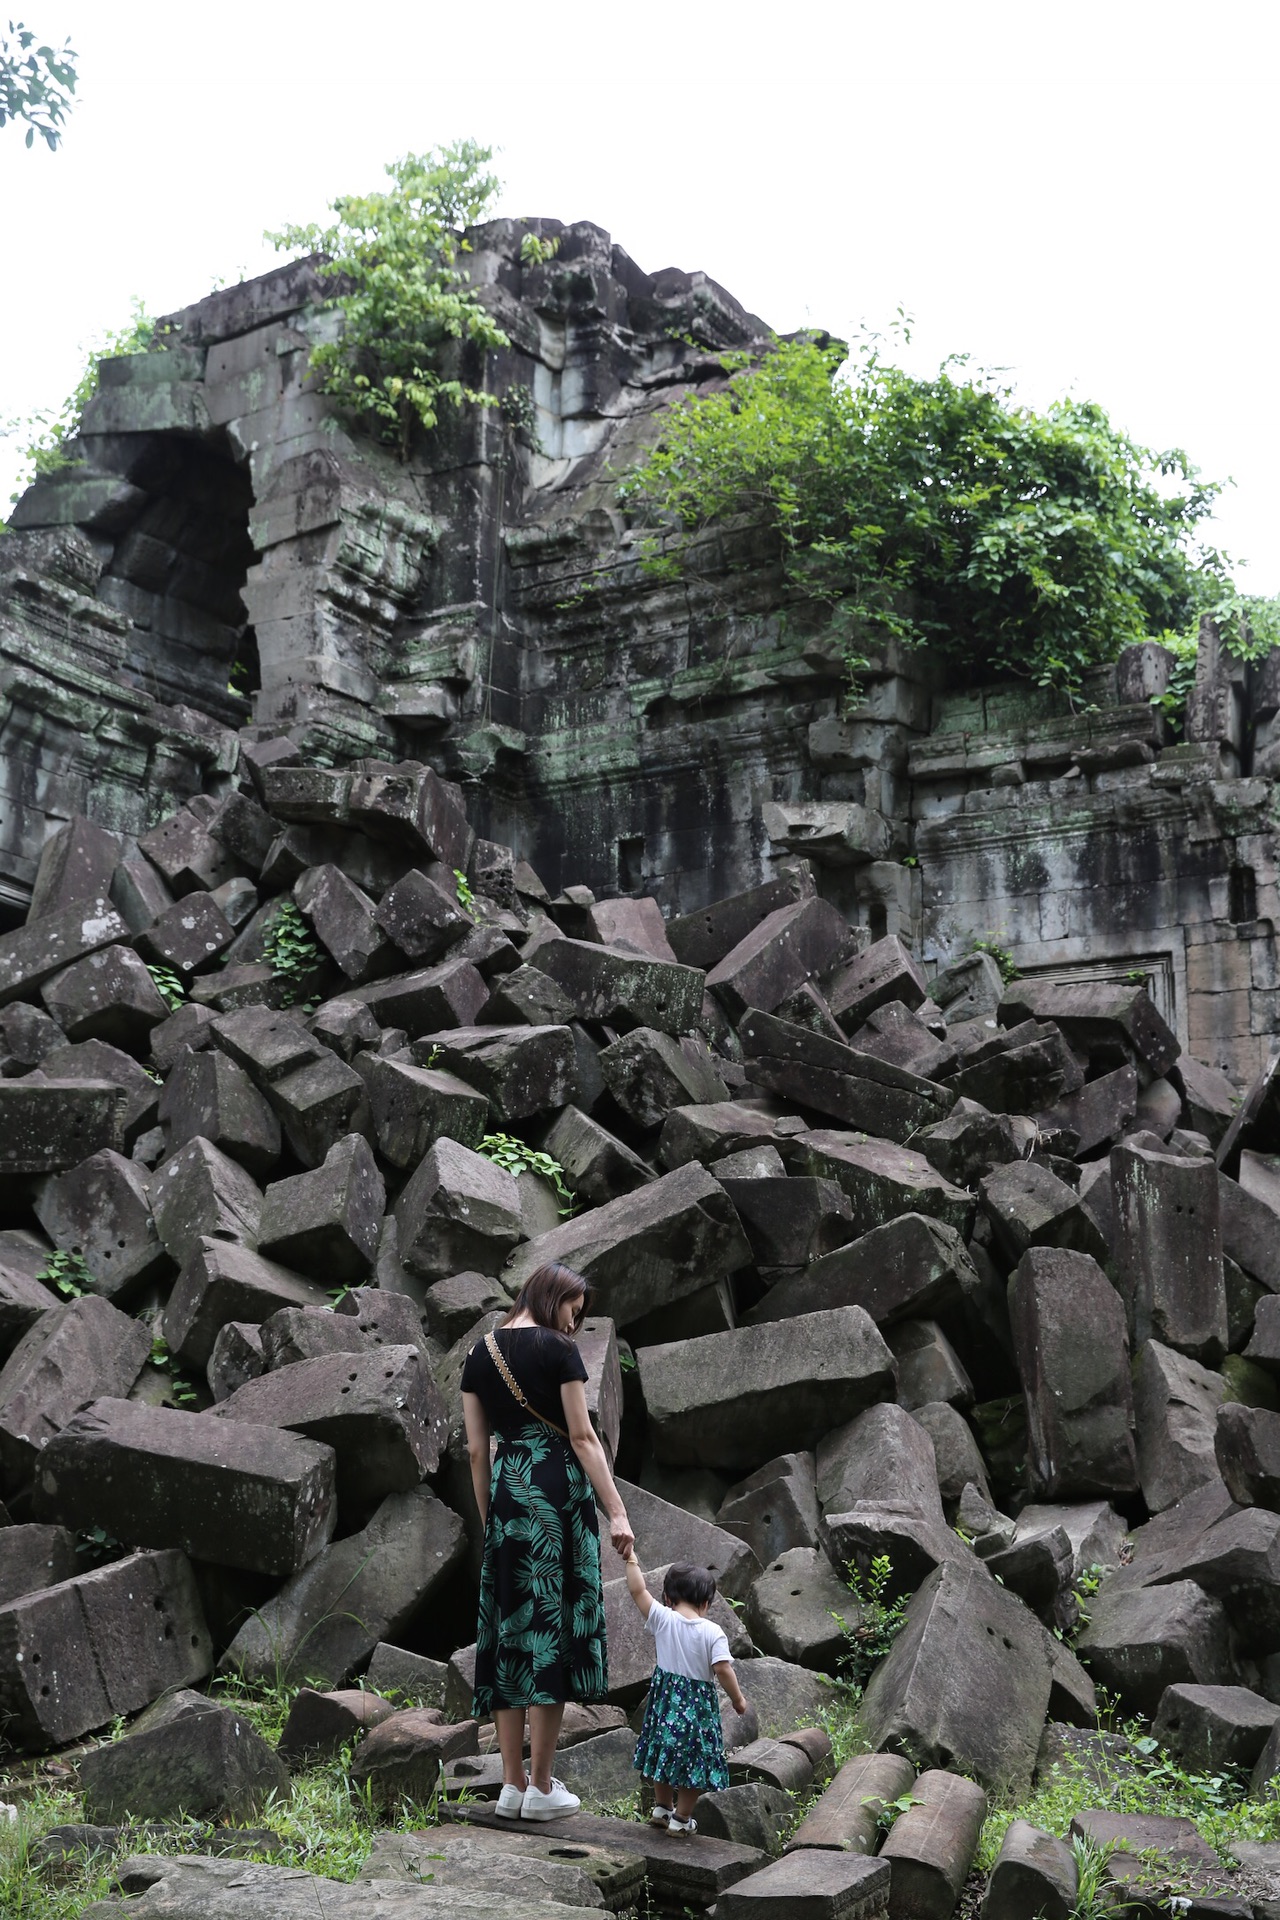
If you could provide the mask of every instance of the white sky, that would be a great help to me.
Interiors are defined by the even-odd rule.
[[[813,321],[841,332],[888,324],[900,302],[917,318],[912,364],[926,371],[953,350],[1010,370],[1023,397],[1039,405],[1069,390],[1098,401],[1140,441],[1183,445],[1209,476],[1233,479],[1216,530],[1250,592],[1280,591],[1280,391],[1275,324],[1280,8],[1231,0],[900,0],[895,4],[690,7],[367,0],[359,8],[224,0],[214,8],[135,0],[16,0],[10,9],[48,39],[70,34],[81,55],[81,92],[61,151],[26,150],[13,127],[0,132],[0,421],[58,401],[77,378],[85,345],[126,319],[133,294],[159,313],[272,263],[263,228],[320,217],[334,194],[378,186],[386,159],[466,134],[499,145],[505,213],[594,219],[646,267],[702,267],[780,331]],[[13,489],[13,443],[0,440],[0,503]]]

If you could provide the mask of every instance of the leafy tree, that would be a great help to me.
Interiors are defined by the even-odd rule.
[[[806,593],[829,600],[846,621],[848,651],[889,638],[932,644],[979,674],[1016,674],[1078,700],[1086,673],[1131,641],[1181,630],[1202,609],[1231,591],[1222,556],[1201,544],[1200,530],[1220,489],[1203,481],[1180,450],[1155,454],[1122,435],[1098,405],[1068,398],[1041,412],[1016,404],[1009,388],[955,356],[927,381],[889,364],[874,339],[867,339],[846,371],[844,347],[806,336],[776,343],[758,365],[745,355],[727,357],[728,385],[673,409],[661,441],[619,487],[623,503],[652,527],[649,564],[670,569],[688,563],[682,536],[728,514],[755,514],[780,534],[789,575]]]
[[[77,55],[68,39],[60,50],[36,42],[36,35],[22,22],[9,21],[7,34],[0,35],[0,129],[12,121],[26,122],[25,146],[31,148],[38,133],[51,151],[56,150],[77,82]]]
[[[340,336],[313,349],[310,363],[322,377],[322,389],[353,415],[367,418],[381,437],[406,458],[415,424],[430,430],[446,404],[497,404],[496,396],[474,389],[444,365],[451,343],[467,341],[484,350],[509,344],[473,290],[459,261],[470,248],[461,230],[487,213],[500,183],[486,168],[493,151],[468,140],[395,161],[386,168],[394,189],[365,196],[343,196],[330,204],[336,219],[329,226],[293,226],[267,236],[277,248],[323,255],[320,272],[336,289],[324,305],[342,315]]]

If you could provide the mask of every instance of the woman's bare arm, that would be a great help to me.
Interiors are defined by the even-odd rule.
[[[490,1463],[490,1428],[483,1404],[477,1395],[471,1392],[463,1392],[462,1399],[469,1460],[474,1496],[482,1525],[487,1522],[491,1468]]]
[[[614,1548],[625,1561],[634,1548],[634,1538],[623,1503],[615,1485],[606,1455],[591,1425],[587,1408],[584,1384],[577,1380],[561,1382],[561,1400],[572,1447],[604,1509],[610,1525],[610,1536]]]

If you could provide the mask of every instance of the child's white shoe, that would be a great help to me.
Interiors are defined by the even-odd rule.
[[[673,1817],[673,1809],[656,1804],[650,1813],[648,1823],[655,1828],[668,1828]]]
[[[697,1823],[695,1818],[691,1816],[686,1820],[682,1820],[673,1815],[667,1823],[668,1831],[672,1833],[693,1834],[697,1833]]]

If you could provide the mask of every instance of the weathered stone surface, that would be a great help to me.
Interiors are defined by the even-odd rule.
[[[654,1172],[635,1152],[588,1115],[569,1104],[556,1117],[543,1142],[543,1149],[563,1166],[565,1181],[572,1193],[590,1206],[601,1206],[654,1180]]]
[[[0,1006],[30,996],[55,974],[104,947],[129,940],[129,929],[104,896],[99,896],[47,915],[0,937]]]
[[[339,1286],[360,1280],[374,1265],[385,1202],[385,1186],[367,1141],[355,1133],[333,1145],[320,1168],[269,1185],[263,1196],[258,1243],[262,1253],[302,1272],[324,1276],[327,1284]]]
[[[1206,1482],[1219,1478],[1214,1451],[1215,1421],[1226,1390],[1221,1376],[1151,1339],[1140,1348],[1134,1361],[1133,1382],[1139,1480],[1149,1509],[1154,1513],[1169,1507]]]
[[[761,1780],[798,1796],[807,1792],[813,1783],[814,1771],[812,1761],[801,1746],[779,1740],[759,1738],[733,1749],[729,1761],[731,1783],[735,1785]]]
[[[164,1313],[163,1334],[171,1350],[195,1367],[207,1365],[220,1329],[232,1321],[259,1325],[282,1307],[325,1309],[329,1303],[324,1285],[294,1273],[247,1248],[205,1235],[199,1239],[182,1270]]]
[[[449,869],[466,868],[474,838],[458,800],[456,788],[452,790],[430,768],[416,763],[407,763],[387,771],[358,775],[352,782],[346,800],[346,818],[374,839],[387,839],[444,864]]]
[[[32,889],[26,924],[106,895],[121,849],[120,837],[78,812],[44,841]]]
[[[1086,1254],[1098,1261],[1106,1260],[1108,1251],[1099,1230],[1073,1190],[1041,1164],[1021,1161],[997,1168],[980,1182],[983,1208],[990,1221],[999,1247],[1010,1262],[1018,1262],[1031,1247],[1054,1247]]]
[[[1009,1284],[1010,1318],[1027,1411],[1028,1461],[1032,1491],[1055,1500],[1090,1495],[1134,1492],[1139,1484],[1133,1432],[1134,1417],[1123,1306],[1101,1268],[1087,1254],[1052,1248],[1031,1248],[1024,1254]]]
[[[706,978],[700,969],[605,948],[592,942],[557,938],[527,944],[524,957],[553,979],[567,995],[579,1020],[602,1023],[624,1030],[644,1025],[676,1036],[697,1026]]]
[[[753,1584],[745,1616],[754,1641],[763,1651],[824,1673],[834,1673],[846,1648],[844,1635],[834,1616],[852,1617],[857,1606],[849,1590],[836,1575],[824,1553],[812,1548],[797,1546],[768,1564]]]
[[[814,896],[779,907],[764,917],[739,943],[711,968],[706,977],[706,989],[720,1001],[731,1020],[737,1023],[749,1008],[771,1013],[788,994],[814,975],[827,973],[838,964],[851,944],[848,923],[829,903]]]
[[[462,1025],[455,1031],[429,1033],[413,1045],[410,1056],[421,1065],[434,1064],[482,1092],[497,1120],[515,1123],[563,1106],[574,1097],[577,1086],[577,1054],[568,1025],[495,1027]]]
[[[400,962],[394,946],[377,920],[375,902],[336,866],[328,864],[309,869],[296,882],[292,893],[299,909],[311,923],[317,939],[344,976],[357,985],[392,972]]]
[[[1274,1292],[1280,1292],[1280,1240],[1277,1236],[1275,1215],[1267,1203],[1223,1175],[1219,1178],[1219,1204],[1223,1254],[1252,1279]]]
[[[803,1451],[772,1459],[728,1491],[716,1515],[716,1524],[746,1542],[762,1566],[792,1548],[818,1545],[820,1521],[815,1482],[814,1455]]]
[[[223,1325],[215,1338],[206,1367],[206,1377],[215,1403],[225,1399],[248,1380],[259,1376],[265,1367],[260,1329],[250,1322],[232,1321]]]
[[[671,919],[666,925],[666,935],[678,959],[687,966],[709,970],[714,967],[772,913],[792,903],[814,896],[813,874],[806,860],[785,865],[771,881],[728,897],[695,912]]]
[[[928,996],[928,990],[919,966],[894,935],[878,941],[837,975],[828,996],[833,1014],[847,1033],[864,1023],[872,1011],[890,1001],[898,1000],[910,1008],[919,1007]]]
[[[524,1236],[516,1179],[492,1161],[444,1137],[429,1150],[401,1194],[395,1208],[399,1258],[426,1281],[435,1281],[465,1269],[496,1275],[513,1246]]]
[[[0,1526],[0,1606],[25,1595],[57,1584],[73,1577],[78,1570],[74,1535],[60,1525],[22,1524]]]
[[[1228,1767],[1253,1768],[1280,1718],[1280,1706],[1241,1686],[1171,1685],[1163,1695],[1152,1728],[1153,1736],[1190,1772],[1214,1774]]]
[[[738,1030],[751,1083],[827,1115],[846,1126],[904,1143],[921,1129],[942,1120],[955,1101],[952,1091],[901,1067],[770,1014],[748,1012]]]
[[[787,1853],[809,1848],[844,1850],[864,1855],[874,1853],[879,1837],[879,1817],[883,1809],[909,1793],[915,1781],[915,1769],[903,1755],[882,1752],[856,1756],[845,1763],[786,1842]]]
[[[211,1049],[183,1052],[172,1067],[160,1097],[159,1117],[166,1130],[166,1141],[171,1154],[193,1139],[201,1138],[244,1167],[255,1181],[265,1179],[277,1164],[281,1149],[281,1125],[269,1104],[241,1067],[222,1051]]]
[[[1029,1142],[1023,1137],[1026,1123],[1002,1114],[994,1114],[970,1099],[959,1099],[946,1119],[925,1130],[920,1140],[921,1149],[935,1170],[955,1186],[971,1186],[997,1166],[1021,1159]]]
[[[848,1244],[812,1262],[804,1273],[779,1281],[751,1313],[753,1321],[774,1320],[836,1306],[858,1305],[881,1326],[960,1306],[964,1286],[977,1284],[977,1276],[962,1237],[952,1226],[919,1212],[904,1212]]]
[[[1095,1680],[1117,1694],[1136,1711],[1153,1716],[1167,1686],[1186,1683],[1214,1686],[1231,1683],[1232,1667],[1227,1616],[1220,1602],[1192,1580],[1175,1580],[1157,1588],[1110,1591],[1105,1584],[1091,1604],[1090,1618],[1077,1641],[1078,1652]]]
[[[61,1079],[51,1086],[52,1075],[44,1067],[23,1080],[0,1080],[0,1174],[54,1173],[70,1169],[98,1150],[121,1150],[125,1144],[126,1101],[117,1086],[90,1077]]]
[[[202,820],[193,809],[184,808],[138,839],[139,849],[158,870],[175,893],[180,896],[199,890],[211,888],[234,876],[235,869],[225,850],[211,835]]]
[[[778,1325],[746,1328],[680,1344],[642,1348],[638,1356],[655,1457],[668,1464],[697,1463],[741,1471],[763,1464],[780,1442],[794,1449],[812,1446],[834,1421],[847,1419],[893,1391],[893,1359],[868,1316],[855,1306],[831,1312],[807,1314]]]
[[[713,1168],[736,1210],[759,1266],[805,1266],[845,1243],[851,1229],[852,1208],[834,1181],[784,1175],[779,1159],[777,1175],[741,1178],[732,1175],[723,1161]]]
[[[93,1279],[93,1290],[115,1303],[125,1302],[173,1270],[170,1258],[160,1241],[152,1215],[145,1172],[134,1163],[108,1150],[90,1156],[73,1170],[44,1182],[35,1199],[35,1214],[56,1246],[81,1257]]]
[[[440,1137],[449,1137],[470,1148],[478,1147],[487,1125],[488,1102],[486,1096],[450,1072],[415,1066],[408,1057],[360,1054],[357,1069],[365,1082],[379,1152],[394,1168],[413,1169]]]
[[[452,875],[437,869],[430,874],[413,868],[387,890],[374,913],[377,925],[410,960],[432,962],[472,931],[472,921],[458,903]]]
[[[822,1853],[810,1859],[803,1855],[788,1855],[733,1885],[716,1904],[726,1920],[836,1920],[840,1917],[885,1912],[889,1901],[889,1868],[884,1862],[863,1856]]]
[[[983,1920],[1032,1920],[1032,1916],[1043,1915],[1045,1920],[1067,1920],[1077,1903],[1079,1875],[1077,1859],[1070,1845],[1020,1819],[1008,1826],[999,1855],[991,1873],[983,1905]]]
[[[169,1689],[193,1685],[209,1673],[212,1649],[188,1560],[173,1551],[137,1554],[0,1606],[0,1710],[4,1714],[7,1738],[21,1750],[36,1751],[65,1743],[123,1713],[135,1712]]]
[[[78,1772],[88,1818],[101,1824],[133,1819],[165,1820],[188,1816],[243,1822],[258,1814],[273,1794],[287,1800],[291,1789],[285,1766],[246,1718],[196,1694],[152,1708],[125,1739],[98,1747],[81,1757]]]
[[[929,984],[931,998],[943,1010],[949,1026],[994,1015],[1003,993],[1003,980],[995,960],[986,952],[975,952],[940,970]]]
[[[278,1575],[291,1573],[315,1556],[331,1536],[334,1523],[334,1461],[329,1446],[282,1435],[273,1422],[225,1429],[210,1416],[142,1406],[119,1398],[98,1398],[71,1419],[43,1450],[36,1471],[35,1503],[42,1516],[78,1529],[98,1525],[130,1545],[149,1548],[180,1548],[199,1560]]]
[[[947,1758],[994,1790],[1024,1789],[1032,1774],[1050,1696],[1051,1671],[1044,1630],[1022,1605],[971,1560],[939,1566],[910,1601],[903,1629],[867,1686],[860,1714],[869,1739],[877,1746],[909,1751],[926,1760]]]
[[[682,1106],[713,1104],[730,1096],[716,1069],[714,1060],[704,1040],[694,1034],[677,1038],[654,1029],[638,1028],[602,1050],[598,1061],[607,1087],[621,1111],[638,1126],[646,1129],[659,1127],[670,1109]]]
[[[750,1263],[750,1248],[722,1187],[703,1167],[689,1163],[637,1191],[570,1220],[521,1247],[501,1275],[513,1294],[536,1267],[553,1260],[562,1262],[587,1277],[595,1292],[595,1308],[623,1330],[648,1312],[667,1306]]]
[[[251,1246],[256,1244],[262,1201],[261,1191],[244,1168],[199,1136],[182,1147],[152,1174],[149,1190],[157,1231],[167,1251],[179,1265],[186,1265],[204,1237]]]
[[[854,1236],[864,1234],[906,1213],[921,1213],[965,1235],[972,1220],[973,1197],[938,1176],[920,1153],[892,1143],[834,1131],[820,1130],[800,1134],[795,1143],[793,1165],[799,1172],[830,1178],[842,1188],[852,1207]]]
[[[998,1019],[1009,1028],[1031,1019],[1051,1021],[1097,1066],[1117,1066],[1129,1059],[1142,1063],[1155,1078],[1164,1075],[1179,1057],[1179,1044],[1142,985],[1111,984],[1028,979],[1020,979],[1007,988],[1001,1002]]]
[[[151,1338],[147,1329],[105,1300],[89,1295],[58,1306],[41,1315],[17,1344],[0,1373],[0,1461],[9,1480],[20,1485],[30,1477],[44,1448],[84,1403],[104,1395],[127,1395],[151,1353]]]
[[[776,1124],[772,1117],[737,1101],[725,1101],[709,1105],[680,1107],[672,1111],[664,1122],[659,1138],[656,1158],[660,1166],[670,1171],[696,1160],[709,1166],[725,1157],[775,1139]]]
[[[1148,1152],[1130,1144],[1113,1149],[1111,1160],[1118,1284],[1125,1300],[1135,1347],[1152,1338],[1208,1365],[1219,1361],[1227,1350],[1227,1320],[1223,1273],[1217,1172],[1211,1160]]]
[[[442,1709],[444,1705],[447,1668],[444,1663],[381,1641],[375,1648],[366,1675],[367,1685],[375,1694],[388,1696],[397,1703]]]
[[[70,1042],[95,1039],[145,1055],[151,1031],[168,1017],[168,1010],[141,958],[129,947],[117,944],[98,950],[66,968],[43,986],[40,997]]]
[[[955,1349],[938,1324],[930,1320],[906,1320],[891,1328],[886,1336],[898,1367],[898,1401],[909,1411],[930,1403],[949,1403],[958,1406],[970,1406],[974,1398],[973,1385]]]
[[[959,1899],[975,1853],[986,1813],[986,1795],[973,1781],[943,1770],[922,1771],[911,1790],[917,1804],[907,1808],[895,1823],[882,1848],[881,1858],[890,1864],[892,1873],[889,1908],[893,1920],[947,1920]]]
[[[338,1500],[345,1518],[366,1515],[388,1495],[408,1492],[437,1467],[448,1435],[443,1405],[417,1346],[390,1346],[362,1354],[333,1354],[272,1370],[242,1386],[216,1409],[216,1417],[227,1422],[288,1429],[332,1449],[336,1459]]]
[[[438,1037],[438,1029],[468,1029],[488,1000],[488,988],[478,969],[465,958],[465,946],[431,967],[387,979],[351,990],[351,996],[367,1005],[383,1028],[402,1029],[411,1039],[423,1035]]]
[[[423,1485],[387,1498],[365,1528],[329,1546],[296,1574],[244,1624],[219,1662],[220,1670],[266,1680],[281,1674],[296,1681],[336,1688],[361,1667],[381,1640],[395,1637],[445,1580],[464,1552],[462,1523]]]
[[[617,1483],[636,1537],[636,1550],[643,1566],[678,1563],[705,1566],[716,1578],[718,1592],[733,1601],[745,1600],[761,1569],[752,1549],[727,1530],[677,1506],[646,1488],[619,1477]],[[606,1581],[624,1579],[626,1570],[606,1537],[601,1538],[602,1575]]]
[[[796,1803],[793,1794],[760,1781],[753,1781],[701,1794],[697,1806],[698,1834],[758,1848],[765,1852],[776,1852],[781,1834],[793,1821]]]
[[[1219,1406],[1214,1432],[1214,1460],[1232,1498],[1243,1506],[1260,1506],[1280,1513],[1280,1414],[1257,1408],[1231,1403]]]
[[[902,1407],[885,1402],[827,1435],[818,1448],[818,1494],[824,1510],[823,1544],[838,1569],[854,1563],[865,1573],[875,1558],[888,1557],[895,1592],[913,1592],[938,1565],[964,1556],[960,1541],[945,1522],[937,1480],[934,1449],[930,1438]]]
[[[496,1312],[505,1313],[511,1305],[511,1297],[504,1285],[495,1278],[472,1272],[464,1272],[426,1287],[423,1294],[423,1318],[428,1334],[443,1346],[450,1347],[484,1316]]]
[[[66,1036],[56,1022],[36,1007],[16,1001],[0,1010],[0,1078],[18,1078],[40,1064],[52,1052],[66,1044]]]
[[[136,939],[140,953],[145,960],[174,972],[183,980],[208,971],[233,942],[235,930],[211,894],[204,891],[191,891],[156,918]]]
[[[990,1500],[986,1468],[972,1431],[965,1419],[953,1406],[943,1403],[929,1403],[912,1409],[912,1416],[928,1434],[934,1446],[937,1482],[947,1516],[954,1524],[959,1517],[956,1510],[966,1487],[973,1486],[985,1502]]]

